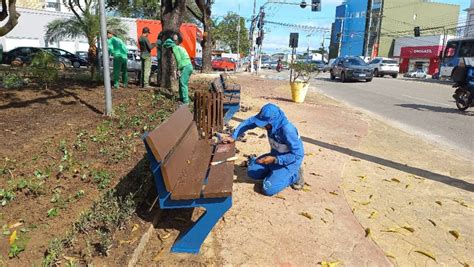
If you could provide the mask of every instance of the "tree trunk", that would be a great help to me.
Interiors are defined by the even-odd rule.
[[[186,8],[186,0],[162,0],[161,4],[162,32],[174,32],[178,33],[184,17]],[[178,91],[178,82],[176,72],[177,69],[175,59],[171,49],[165,48],[161,48],[161,62],[159,71],[161,71],[158,76],[160,78],[159,82],[159,86],[165,88],[170,89],[173,91]],[[171,37],[169,34],[162,34],[162,42]]]
[[[212,57],[212,33],[211,35],[212,27],[212,22],[210,16],[210,8],[208,9],[209,13],[206,12],[203,14],[205,23],[203,23],[206,35],[202,43],[202,70],[204,73],[208,73],[212,71],[212,63],[211,65]]]
[[[88,59],[89,63],[91,67],[91,79],[94,79],[96,71],[97,65],[97,47],[95,41],[95,40],[89,42]]]

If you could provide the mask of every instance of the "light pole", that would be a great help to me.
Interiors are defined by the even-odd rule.
[[[107,35],[105,11],[105,7],[104,0],[99,0],[99,9],[100,25],[100,29],[102,45],[102,49],[103,57],[102,56],[103,66],[104,83],[105,91],[105,115],[109,116],[112,115],[112,102],[111,85],[110,78],[109,57],[107,39]]]

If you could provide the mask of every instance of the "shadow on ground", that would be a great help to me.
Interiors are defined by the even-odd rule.
[[[454,108],[450,108],[435,106],[419,104],[398,104],[394,106],[397,106],[405,108],[409,108],[420,111],[429,111],[443,113],[449,113],[462,115],[469,116],[474,116],[474,112],[468,111],[459,111],[458,109]]]

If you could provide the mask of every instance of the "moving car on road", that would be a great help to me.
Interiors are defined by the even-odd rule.
[[[373,70],[365,61],[358,57],[349,56],[347,57],[338,57],[335,61],[333,66],[330,71],[330,76],[331,80],[337,79],[335,78],[340,76],[341,81],[344,82],[351,80],[364,80],[368,82],[372,81],[373,77]]]
[[[309,62],[310,64],[314,65],[314,66],[313,70],[316,71],[323,71],[325,66],[325,65],[324,61],[320,60],[313,60]]]
[[[48,47],[43,49],[50,52],[57,57],[62,57],[67,59],[71,61],[72,66],[75,68],[79,68],[82,66],[88,66],[89,62],[75,54],[69,52],[63,49],[57,48]]]
[[[385,75],[389,75],[393,77],[393,78],[397,78],[398,77],[399,69],[399,65],[397,61],[393,59],[379,57],[374,59],[368,64],[374,69],[374,77],[382,77]]]

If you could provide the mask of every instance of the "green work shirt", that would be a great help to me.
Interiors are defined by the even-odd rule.
[[[147,36],[141,35],[143,36],[140,36],[139,40],[138,40],[141,53],[141,56],[144,57],[150,57],[151,55],[151,51],[155,46],[155,44],[151,44]]]
[[[178,69],[181,70],[186,66],[191,64],[191,61],[189,56],[187,52],[183,47],[177,45],[173,47],[172,46],[172,50],[176,60]]]
[[[111,56],[113,56],[115,58],[122,58],[127,59],[128,50],[125,43],[119,38],[115,36],[111,37],[113,38],[108,39],[108,50]]]

